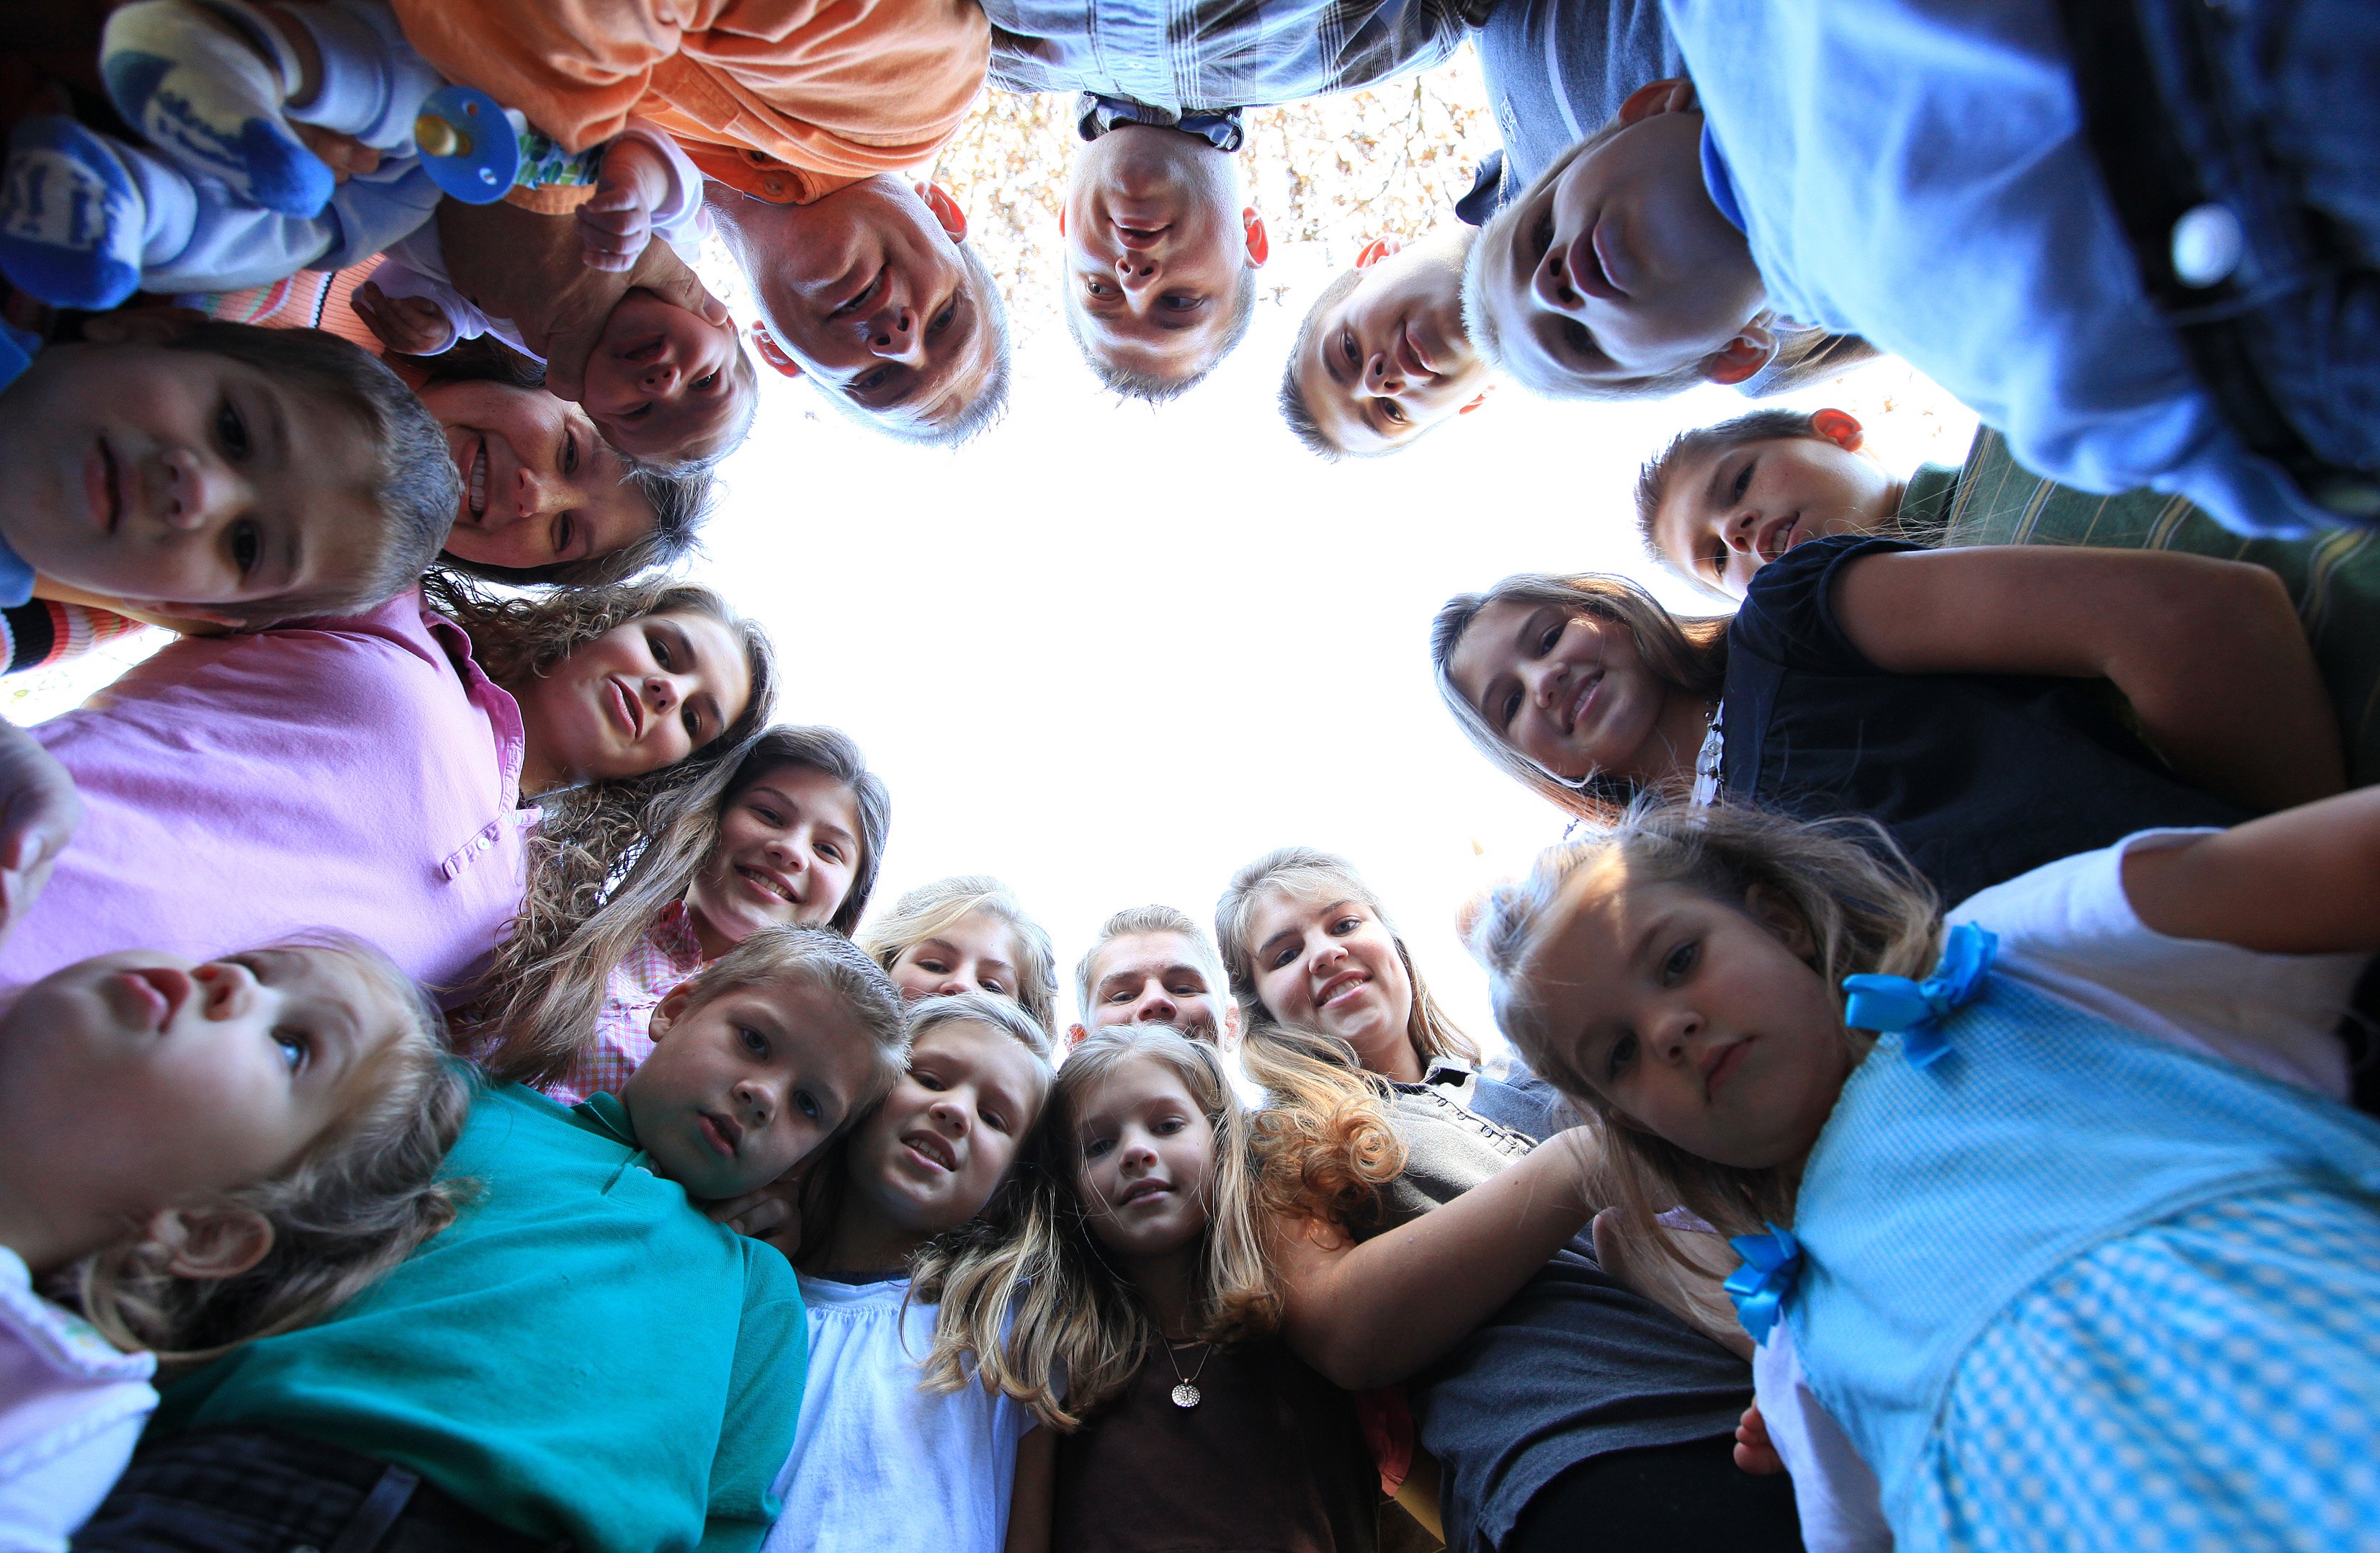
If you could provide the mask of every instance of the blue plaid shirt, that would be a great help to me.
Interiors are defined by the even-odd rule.
[[[1444,61],[1462,42],[1465,29],[1492,11],[1495,0],[1134,0],[1122,4],[1085,4],[1083,0],[988,0],[984,7],[992,24],[991,84],[1016,92],[1082,91],[1139,103],[1177,118],[1242,107],[1280,104],[1366,85]]]

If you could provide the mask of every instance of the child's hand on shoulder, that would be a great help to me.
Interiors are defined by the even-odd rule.
[[[1785,1471],[1784,1462],[1773,1445],[1758,1406],[1755,1402],[1745,1410],[1734,1433],[1733,1461],[1740,1469],[1752,1474],[1767,1475]]]
[[[41,892],[56,860],[78,829],[83,807],[70,774],[29,733],[12,723],[0,722],[0,941],[5,941]]]
[[[703,1208],[708,1217],[744,1236],[758,1239],[777,1247],[790,1260],[799,1243],[801,1231],[800,1202],[809,1164],[807,1160],[775,1181],[741,1196],[710,1202]]]
[[[376,283],[367,282],[355,289],[349,300],[353,309],[389,350],[404,355],[425,356],[440,354],[455,344],[455,328],[437,303],[422,297],[388,297]]]
[[[626,135],[613,141],[605,153],[595,195],[576,214],[585,261],[592,269],[615,272],[629,270],[652,238],[651,212],[669,195],[669,169],[661,152],[639,138]]]

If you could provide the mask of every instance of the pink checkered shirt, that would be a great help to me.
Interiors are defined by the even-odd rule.
[[[655,1046],[648,1032],[654,1007],[675,987],[707,965],[684,904],[676,902],[658,915],[646,933],[610,973],[596,1020],[595,1038],[563,1077],[544,1086],[544,1093],[565,1105],[575,1104],[602,1091],[616,1094]]]

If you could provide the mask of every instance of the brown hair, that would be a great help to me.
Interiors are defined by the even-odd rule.
[[[1019,954],[1017,1003],[1046,1030],[1055,1029],[1056,978],[1053,944],[1047,931],[1026,916],[1014,893],[1001,880],[986,875],[962,875],[938,880],[905,892],[889,909],[856,932],[855,941],[890,973],[898,958],[914,945],[945,931],[968,916],[980,912],[1008,925],[1017,942]]]
[[[1505,578],[1487,592],[1456,595],[1442,607],[1433,622],[1430,651],[1440,697],[1474,746],[1515,780],[1572,815],[1592,820],[1609,819],[1636,796],[1638,784],[1629,778],[1597,772],[1574,782],[1549,771],[1510,746],[1455,686],[1451,677],[1451,658],[1474,620],[1488,605],[1512,601],[1549,605],[1626,626],[1645,664],[1666,684],[1685,694],[1716,700],[1724,687],[1729,617],[1682,617],[1673,614],[1639,585],[1625,577],[1605,574],[1520,574]]]
[[[1277,403],[1283,419],[1293,434],[1306,450],[1330,463],[1353,455],[1328,437],[1305,395],[1298,370],[1307,356],[1315,331],[1323,313],[1351,294],[1362,279],[1363,270],[1353,267],[1336,277],[1319,293],[1301,322],[1286,359]]]
[[[345,935],[319,934],[283,946],[336,952],[350,958],[382,991],[397,1020],[391,1039],[346,1079],[351,1102],[294,1167],[277,1178],[225,1194],[212,1206],[251,1211],[272,1227],[272,1247],[255,1266],[231,1278],[200,1280],[174,1274],[166,1247],[142,1240],[93,1254],[65,1274],[86,1317],[119,1348],[154,1350],[162,1363],[179,1369],[219,1356],[236,1346],[314,1323],[374,1282],[453,1219],[468,1189],[437,1175],[466,1119],[473,1092],[469,1070],[445,1055],[443,1020],[419,987],[375,948]]]
[[[839,1131],[847,1130],[887,1095],[906,1070],[909,1049],[907,1011],[884,972],[839,933],[826,928],[774,925],[759,929],[673,990],[687,996],[683,1013],[689,1013],[722,995],[747,988],[781,982],[816,989],[843,1004],[861,1025],[875,1061],[867,1090],[855,1097]]]
[[[1741,806],[1706,808],[1647,800],[1633,806],[1609,828],[1542,853],[1527,880],[1489,892],[1470,915],[1472,950],[1490,975],[1498,1024],[1533,1069],[1606,1123],[1605,1171],[1612,1200],[1631,1226],[1650,1226],[1660,1213],[1680,1205],[1727,1234],[1755,1232],[1765,1221],[1790,1222],[1796,1171],[1784,1167],[1752,1170],[1715,1163],[1611,1117],[1611,1109],[1576,1062],[1567,1039],[1542,1023],[1531,952],[1567,882],[1587,870],[1617,891],[1660,883],[1683,885],[1721,903],[1740,906],[1756,888],[1791,907],[1817,947],[1809,965],[1836,997],[1844,976],[1869,972],[1923,977],[1937,955],[1941,918],[1933,891],[1874,821],[1855,817],[1813,824]],[[1866,1042],[1846,1029],[1854,1056],[1865,1053]]]

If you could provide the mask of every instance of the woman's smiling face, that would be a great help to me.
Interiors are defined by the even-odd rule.
[[[1645,663],[1632,631],[1616,621],[1554,604],[1508,598],[1487,604],[1471,622],[1449,657],[1448,673],[1456,689],[1502,742],[1557,776],[1573,782],[1602,772],[1636,776],[1640,757],[1656,734],[1670,689]]]
[[[544,675],[510,689],[520,705],[528,747],[523,783],[533,790],[558,783],[634,778],[677,763],[717,738],[742,715],[749,700],[752,671],[741,643],[724,623],[699,612],[665,612],[631,620],[573,651]]]
[[[656,518],[652,502],[626,479],[628,462],[601,438],[585,410],[543,390],[487,382],[433,382],[421,391],[422,400],[442,423],[464,488],[445,549],[453,557],[482,564],[524,570],[613,553],[650,534]]]
[[[1348,1041],[1366,1069],[1402,1077],[1415,1058],[1398,1051],[1409,1046],[1408,1029],[1414,1002],[1412,981],[1390,929],[1369,907],[1351,899],[1296,895],[1274,889],[1262,895],[1250,916],[1247,934],[1257,997],[1267,1013],[1277,1021],[1319,1030]]]

